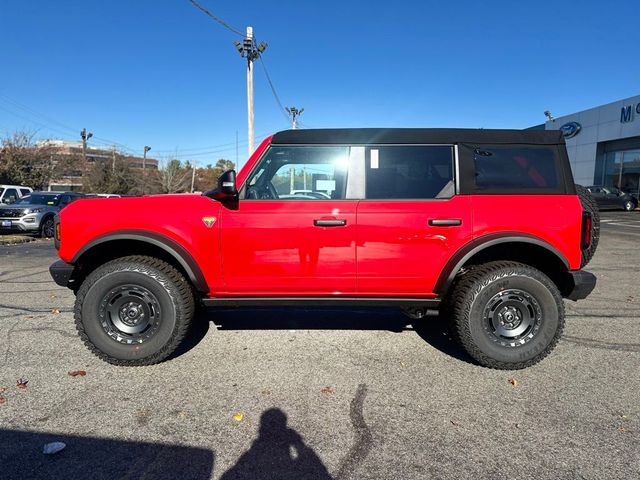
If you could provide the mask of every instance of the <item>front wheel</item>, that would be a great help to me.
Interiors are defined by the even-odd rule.
[[[627,200],[624,204],[624,210],[628,212],[628,211],[632,211],[635,210],[636,207],[633,201],[629,200]]]
[[[564,327],[564,305],[558,288],[545,274],[529,266],[514,262],[492,262],[469,269],[455,284],[450,300],[450,313],[454,333],[464,349],[481,365],[492,368],[512,370],[524,368],[536,364],[549,354],[558,342]]]
[[[77,330],[87,347],[100,358],[114,365],[132,366],[151,365],[166,359],[176,348],[187,333],[194,311],[194,296],[190,285],[181,273],[172,266],[158,259],[144,256],[128,256],[111,261],[97,268],[84,280],[77,293],[74,313]]]
[[[55,230],[54,217],[50,216],[45,218],[41,226],[40,230],[40,234],[42,238],[53,238]]]

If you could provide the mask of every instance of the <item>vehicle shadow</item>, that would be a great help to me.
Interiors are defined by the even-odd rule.
[[[457,344],[450,334],[447,319],[440,316],[429,316],[419,320],[413,320],[407,317],[398,308],[376,307],[347,308],[335,307],[310,307],[302,308],[263,307],[259,308],[210,308],[201,310],[195,322],[195,330],[179,351],[183,353],[194,347],[206,335],[210,322],[219,330],[360,330],[364,331],[373,330],[399,333],[413,330],[422,340],[443,353],[459,360],[469,363],[474,363],[473,359]]]
[[[8,479],[44,479],[61,478],[79,480],[90,480],[130,478],[174,479],[179,478],[208,480],[212,475],[214,467],[214,452],[209,449],[147,442],[127,441],[103,438],[16,430],[0,429],[0,477]],[[52,455],[43,455],[43,446],[51,442],[62,442],[67,445],[64,449]]]

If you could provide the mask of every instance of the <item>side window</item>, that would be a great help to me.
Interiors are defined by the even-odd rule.
[[[366,155],[366,199],[427,199],[450,198],[455,194],[453,155],[453,146],[381,146],[367,148]]]
[[[320,200],[341,199],[345,198],[349,153],[349,147],[341,146],[288,146],[278,147],[274,146],[269,149],[248,179],[245,198],[257,200]]]
[[[68,195],[62,195],[59,202],[59,206],[62,207],[66,206],[71,201],[71,197]]]
[[[6,190],[4,195],[3,200],[6,203],[13,203],[19,198],[17,190],[13,188],[10,188]]]
[[[475,185],[475,190],[480,193],[499,193],[503,191],[517,191],[556,190],[560,189],[560,177],[555,147],[535,146],[494,146],[486,145],[474,149]]]
[[[22,196],[26,196],[30,194],[31,192],[27,189],[20,189],[21,194]]]

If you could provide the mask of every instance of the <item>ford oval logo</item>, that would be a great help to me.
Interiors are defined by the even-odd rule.
[[[571,138],[577,135],[581,130],[581,124],[577,122],[568,122],[560,127],[560,130],[565,138]]]

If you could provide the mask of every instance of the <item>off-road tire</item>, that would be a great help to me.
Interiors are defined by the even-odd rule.
[[[182,341],[188,332],[194,312],[195,305],[193,291],[190,284],[181,273],[169,264],[156,258],[144,256],[129,256],[113,260],[97,268],[87,276],[78,290],[74,310],[75,322],[79,335],[91,352],[103,360],[114,365],[125,366],[140,366],[156,364],[170,356]],[[111,337],[104,325],[104,306],[107,296],[122,285],[136,285],[149,292],[157,302],[157,308],[160,312],[155,332],[150,338],[142,343],[123,344]],[[102,320],[99,312],[103,313]]]
[[[593,257],[596,251],[599,242],[600,228],[600,218],[598,205],[588,189],[583,186],[576,184],[575,187],[583,209],[591,214],[592,218],[592,223],[591,242],[588,248],[581,250],[581,267],[585,267]]]
[[[499,261],[472,267],[460,276],[453,285],[451,294],[447,300],[445,311],[449,317],[452,334],[470,356],[483,366],[496,369],[513,370],[525,368],[538,363],[554,349],[562,333],[564,326],[564,304],[558,288],[545,274],[530,266],[515,262]],[[490,322],[485,316],[488,306],[495,297],[510,291],[524,292],[533,300],[538,310],[536,327],[528,331],[531,336],[525,343],[518,344],[517,339],[512,346],[506,346],[502,343],[510,344],[510,340],[503,340],[491,332]]]
[[[55,233],[55,224],[53,216],[47,216],[42,222],[40,228],[40,238],[52,238]]]

